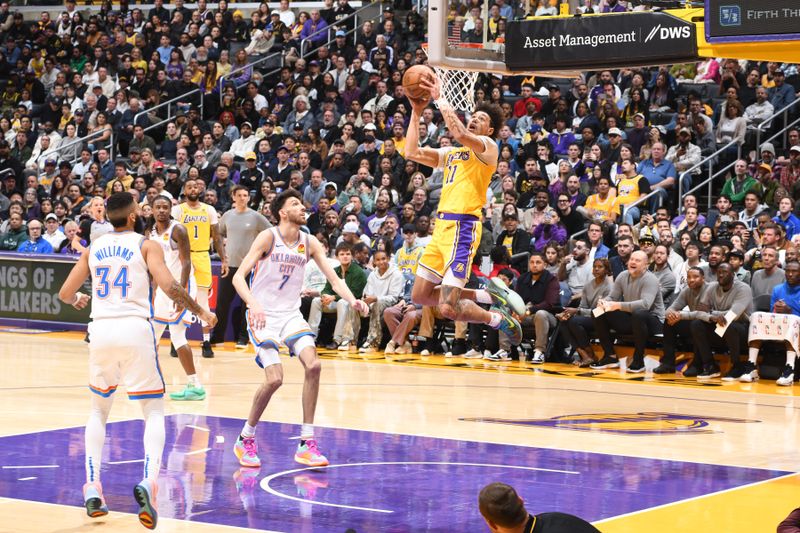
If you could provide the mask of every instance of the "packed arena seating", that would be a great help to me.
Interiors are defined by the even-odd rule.
[[[415,307],[409,296],[419,255],[433,234],[444,172],[404,159],[406,130],[418,127],[422,146],[444,148],[454,143],[435,104],[427,107],[419,124],[407,124],[411,108],[401,85],[404,70],[425,60],[426,16],[405,0],[364,6],[374,9],[360,18],[346,0],[327,0],[321,9],[297,10],[287,1],[264,3],[251,12],[232,8],[223,0],[213,9],[179,0],[144,11],[125,2],[92,10],[68,0],[62,11],[44,11],[32,22],[3,3],[0,7],[0,106],[0,250],[37,254],[79,254],[90,243],[92,223],[103,218],[102,198],[127,189],[140,201],[143,217],[151,215],[149,200],[163,194],[180,203],[187,178],[201,179],[204,201],[222,214],[232,209],[232,187],[242,185],[250,191],[250,207],[275,224],[270,201],[285,188],[299,189],[307,206],[307,230],[327,245],[335,265],[337,245],[348,242],[365,280],[357,294],[382,302],[381,312],[369,318],[338,317],[364,327],[341,328],[320,343],[339,350],[438,353],[502,360],[512,357],[590,364],[591,355],[567,323],[596,303],[584,298],[595,260],[608,257],[606,276],[619,278],[635,250],[642,251],[660,286],[661,316],[689,285],[691,266],[702,268],[707,284],[715,282],[720,263],[732,264],[736,280],[752,287],[754,310],[773,311],[772,289],[784,280],[780,267],[796,260],[800,226],[795,204],[800,196],[800,129],[797,124],[800,77],[797,65],[717,58],[694,64],[586,72],[576,80],[482,74],[475,87],[475,101],[500,105],[507,121],[498,134],[499,162],[486,197],[482,235],[469,286],[479,287],[495,276],[515,286],[532,308],[522,349],[487,327],[447,324],[435,309]],[[466,42],[482,42],[481,0],[454,4],[449,38]],[[517,3],[495,0],[489,9],[488,39],[502,39],[506,21],[528,16]],[[309,273],[303,310],[317,321],[334,319],[316,301],[330,290],[317,271]],[[635,8],[622,1],[605,0],[599,5],[587,1],[580,11],[611,12]],[[540,1],[529,15],[555,15],[551,2]],[[379,271],[372,260],[380,250],[390,257],[388,270]],[[558,293],[538,291],[543,268]],[[714,364],[694,369],[703,377],[715,377]],[[747,362],[733,377],[752,374]],[[661,349],[661,335],[645,335]],[[781,362],[777,375],[789,376]]]

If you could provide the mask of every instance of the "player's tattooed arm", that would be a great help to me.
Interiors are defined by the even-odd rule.
[[[177,280],[173,280],[166,292],[167,296],[171,299],[181,308],[185,308],[197,315],[206,312],[189,294],[181,285]]]

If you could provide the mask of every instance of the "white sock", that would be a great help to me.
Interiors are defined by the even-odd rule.
[[[164,402],[163,398],[152,398],[150,399],[140,400],[145,421],[144,442],[144,448],[145,454],[143,479],[154,481],[157,479],[160,469],[165,441]]]
[[[187,375],[188,383],[190,385],[198,389],[201,385],[199,380],[196,374],[191,374],[193,375]]]
[[[203,341],[206,342],[210,342],[211,335],[210,331],[209,333],[204,332],[203,335]]]
[[[493,302],[492,298],[488,291],[481,289],[475,291],[475,295],[477,303],[486,304],[492,304]]]
[[[307,424],[303,423],[301,429],[301,439],[306,440],[313,439],[314,433],[314,428],[313,424]]]
[[[749,350],[749,362],[754,364],[756,363],[759,352],[759,348],[754,347],[750,347]]]
[[[255,434],[255,430],[256,430],[255,426],[251,426],[246,422],[241,433],[242,438],[243,437],[253,437]]]
[[[101,463],[106,432],[106,424],[111,408],[113,401],[113,396],[104,398],[96,394],[92,394],[92,402],[89,419],[88,419],[85,430],[85,459],[86,481],[89,482],[99,481],[101,468]]]
[[[497,329],[501,323],[503,318],[501,314],[496,312],[491,312],[490,315],[491,317],[489,322],[488,325],[494,329]]]
[[[796,352],[792,351],[787,351],[786,364],[790,366],[794,369],[795,361],[795,360],[797,356]]]

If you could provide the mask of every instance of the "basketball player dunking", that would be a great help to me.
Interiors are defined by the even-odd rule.
[[[426,306],[438,306],[443,316],[452,320],[486,324],[507,334],[512,344],[520,344],[522,333],[520,324],[504,307],[508,308],[522,316],[526,309],[520,297],[501,283],[489,283],[486,290],[464,290],[482,232],[481,211],[486,201],[486,194],[491,178],[497,167],[498,151],[495,139],[503,122],[502,112],[496,105],[482,104],[475,109],[467,125],[463,124],[456,112],[444,98],[440,98],[440,83],[437,77],[433,79],[423,78],[422,87],[428,90],[439,107],[449,131],[462,146],[436,149],[419,147],[418,125],[423,111],[428,105],[427,101],[411,100],[412,110],[406,137],[406,158],[433,168],[444,168],[444,180],[434,233],[419,262],[416,279],[412,291],[413,302]],[[481,308],[477,303],[494,304],[490,311]]]
[[[186,228],[191,246],[191,258],[197,285],[197,300],[205,309],[209,310],[209,295],[212,285],[212,276],[210,256],[209,251],[212,238],[215,249],[219,255],[222,264],[221,269],[221,276],[225,277],[228,272],[228,264],[222,237],[218,229],[218,215],[215,209],[209,205],[199,201],[200,193],[200,188],[196,180],[188,179],[184,185],[185,202],[173,207],[172,217]],[[212,329],[207,323],[202,323],[203,333],[202,356],[208,358],[215,356],[210,344],[210,338]]]
[[[163,392],[164,384],[158,363],[155,335],[151,321],[150,296],[150,275],[159,288],[180,307],[184,307],[212,325],[216,322],[216,317],[201,307],[173,277],[166,265],[161,246],[132,231],[137,221],[137,206],[132,196],[126,192],[112,194],[107,203],[107,216],[115,231],[103,235],[92,241],[70,273],[59,293],[59,299],[82,310],[92,299],[89,352],[89,388],[93,392],[90,416],[85,429],[85,457],[86,483],[83,488],[86,512],[91,517],[103,516],[109,513],[103,497],[100,475],[107,421],[113,402],[113,395],[120,383],[124,383],[129,398],[140,402],[145,421],[144,440],[144,479],[134,487],[134,496],[139,508],[139,520],[146,528],[155,529],[157,521],[157,481],[165,439]],[[92,282],[92,297],[78,292],[89,275]]]
[[[306,224],[305,210],[300,193],[289,188],[277,196],[273,203],[271,212],[279,218],[279,225],[263,231],[258,235],[233,278],[233,284],[248,308],[248,330],[257,353],[256,362],[265,370],[265,380],[256,392],[247,421],[234,447],[234,451],[241,465],[247,467],[259,467],[261,463],[257,453],[255,434],[256,426],[271,397],[282,383],[283,371],[278,352],[281,342],[287,346],[292,356],[297,356],[306,370],[302,395],[303,411],[303,423],[295,460],[304,465],[317,467],[328,465],[328,459],[318,450],[314,435],[313,424],[319,388],[321,365],[316,352],[314,335],[300,312],[301,298],[305,266],[310,259],[314,259],[336,293],[360,313],[367,314],[368,306],[354,296],[343,280],[337,276],[325,257],[325,250],[316,238],[300,231],[300,226]],[[253,271],[249,288],[245,278]]]
[[[171,217],[172,200],[165,196],[156,196],[151,203],[153,214],[152,228],[145,232],[146,236],[162,248],[166,264],[174,278],[178,280],[191,296],[195,297],[197,290],[192,267],[190,245],[186,228]],[[160,339],[167,327],[170,333],[170,339],[177,352],[180,363],[187,375],[188,383],[183,391],[170,393],[170,398],[177,401],[190,401],[203,400],[206,394],[197,376],[194,364],[192,349],[186,338],[187,327],[192,323],[192,314],[174,303],[164,291],[156,287],[153,300],[153,318],[156,340]]]

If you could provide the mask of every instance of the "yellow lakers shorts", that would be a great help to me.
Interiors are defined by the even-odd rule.
[[[417,275],[435,283],[463,287],[467,282],[475,254],[481,238],[482,228],[479,218],[472,215],[445,213],[438,213],[437,219],[432,239],[420,259]]]
[[[212,275],[210,255],[207,251],[199,252],[192,251],[191,254],[191,260],[194,270],[194,276],[198,288],[203,288],[210,289],[212,286]]]

